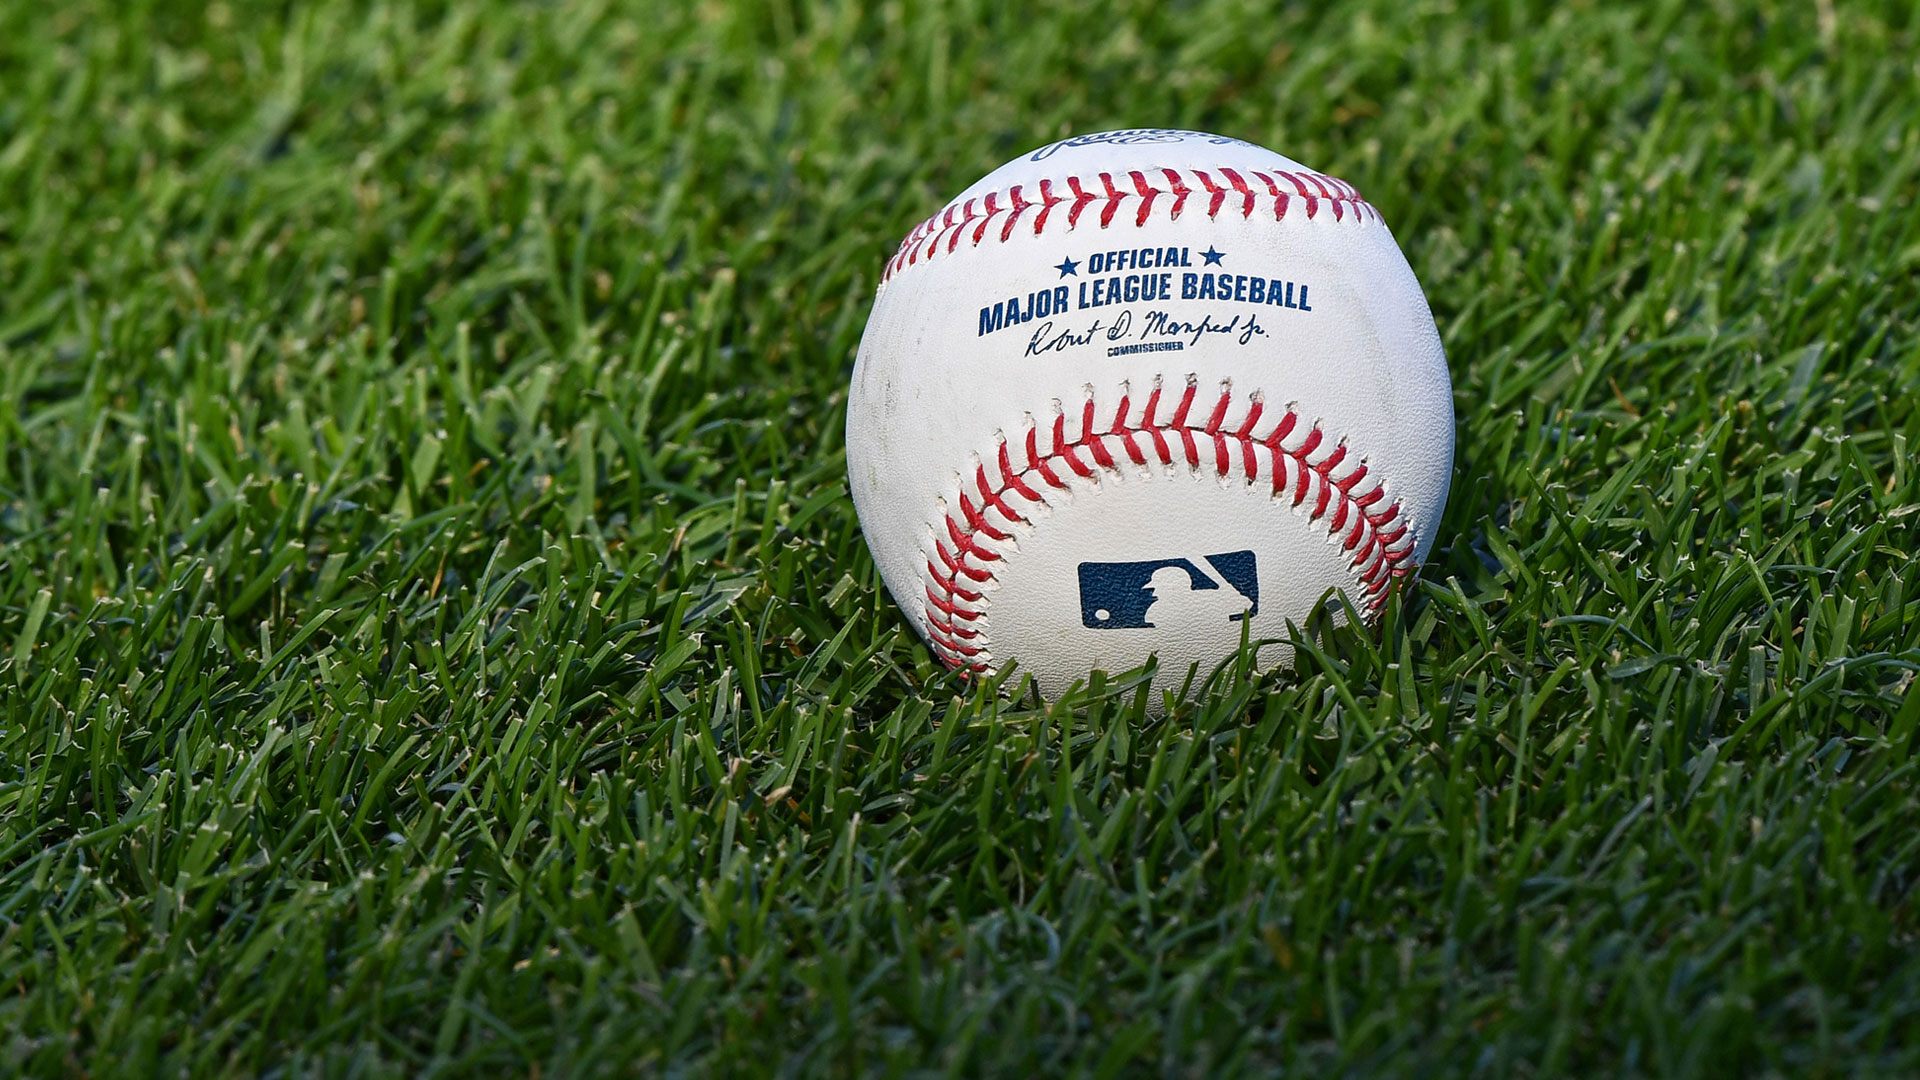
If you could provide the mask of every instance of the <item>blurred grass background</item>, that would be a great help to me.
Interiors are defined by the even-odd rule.
[[[0,6],[0,1068],[29,1075],[1065,1075],[1868,1074],[1920,1072],[1917,933],[1920,530],[1920,12],[1910,3],[1354,3],[857,4],[149,3]],[[1226,677],[1207,700],[1155,721],[1128,676],[1044,710],[950,681],[880,591],[843,487],[842,392],[879,267],[907,227],[1002,159],[1067,133],[1133,125],[1201,127],[1263,143],[1352,182],[1385,213],[1430,295],[1453,366],[1460,431],[1452,500],[1432,560],[1376,638],[1337,636],[1287,677]]]

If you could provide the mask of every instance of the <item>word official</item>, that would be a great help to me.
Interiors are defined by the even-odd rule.
[[[1086,258],[1087,271],[1091,276],[1133,270],[1159,269],[1175,267],[1185,268],[1192,266],[1190,249],[1185,247],[1130,249],[1093,253]]]

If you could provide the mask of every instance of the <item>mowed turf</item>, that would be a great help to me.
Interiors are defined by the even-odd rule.
[[[1920,409],[1920,12],[1898,3],[1098,4],[566,4],[0,4],[0,1072],[45,1075],[1415,1075],[1905,1074],[1920,1071],[1920,692]],[[879,268],[905,229],[1002,159],[1068,132],[1139,124],[1201,127],[1264,143],[1352,182],[1384,212],[1430,296],[1455,375],[1458,447],[1451,502],[1429,563],[1375,636],[1331,633],[1286,677],[1224,671],[1201,703],[1150,719],[1137,672],[1045,708],[946,676],[881,590],[844,489],[843,391]]]

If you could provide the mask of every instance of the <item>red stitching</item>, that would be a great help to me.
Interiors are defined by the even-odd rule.
[[[1045,223],[1054,205],[1065,200],[1053,194],[1052,189],[1053,182],[1049,179],[1043,179],[1039,185],[1041,196],[1042,210],[1035,220],[1033,232],[1036,236],[1042,232]]]
[[[1284,220],[1288,202],[1288,195],[1280,190],[1274,178],[1262,172],[1255,171],[1254,175],[1265,183],[1269,190],[1269,194],[1275,200],[1275,221]]]
[[[1368,617],[1384,608],[1394,584],[1416,569],[1410,524],[1399,501],[1387,501],[1386,489],[1364,460],[1344,469],[1351,453],[1343,440],[1322,456],[1318,454],[1327,437],[1317,424],[1308,428],[1295,448],[1286,443],[1300,425],[1300,415],[1287,407],[1264,435],[1255,433],[1269,411],[1257,393],[1249,399],[1245,417],[1231,428],[1225,423],[1237,400],[1225,385],[1202,422],[1190,421],[1198,389],[1190,379],[1172,417],[1159,419],[1162,387],[1156,382],[1137,419],[1130,419],[1131,397],[1123,392],[1111,424],[1100,424],[1097,405],[1090,394],[1079,412],[1079,437],[1068,440],[1066,410],[1057,410],[1051,427],[1052,449],[1043,454],[1039,449],[1040,425],[1028,428],[1021,462],[1003,439],[995,456],[999,478],[990,477],[986,461],[978,464],[972,485],[979,497],[977,505],[964,488],[946,511],[928,568],[928,637],[937,656],[948,665],[969,674],[990,671],[986,647],[967,644],[981,634],[967,625],[983,617],[984,586],[996,578],[992,565],[1004,557],[984,544],[1009,539],[1014,523],[1031,524],[1027,506],[1048,506],[1046,491],[1070,491],[1070,481],[1053,467],[1063,462],[1076,477],[1096,478],[1096,471],[1123,467],[1106,440],[1116,439],[1133,465],[1202,465],[1200,439],[1212,444],[1211,466],[1223,480],[1235,474],[1234,447],[1239,446],[1238,470],[1249,484],[1257,480],[1262,449],[1272,472],[1272,495],[1290,494],[1293,507],[1315,498],[1308,520],[1321,523],[1350,558]],[[1177,452],[1169,436],[1181,441]]]
[[[986,195],[984,202],[985,213],[972,233],[971,242],[976,247],[981,242],[992,219],[997,214],[1003,212],[1005,208],[995,206],[997,193],[991,192]],[[960,234],[956,233],[956,241]]]
[[[1228,179],[1232,188],[1244,197],[1242,214],[1243,218],[1251,218],[1255,204],[1255,196],[1244,179],[1234,169],[1222,167],[1221,171]]]
[[[1080,215],[1087,204],[1095,200],[1096,196],[1083,190],[1080,177],[1068,177],[1069,188],[1076,194],[1074,204],[1069,213],[1069,228],[1076,227]]]
[[[1309,191],[1305,183],[1298,175],[1284,171],[1276,170],[1277,175],[1293,184],[1301,197],[1305,200],[1307,217],[1311,220],[1315,217],[1318,208],[1317,201],[1313,193]]]
[[[1011,188],[1009,193],[1010,199],[1013,204],[1011,213],[1002,230],[1000,237],[1001,242],[1006,242],[1010,237],[1021,213],[1032,204],[1023,199],[1021,193],[1022,185],[1016,185]]]
[[[1098,174],[1107,194],[1107,201],[1100,218],[1100,225],[1103,229],[1109,226],[1122,200],[1127,197],[1127,193],[1119,191],[1114,186],[1111,174],[1103,172]]]
[[[1172,169],[1162,169],[1169,185],[1169,190],[1176,197],[1169,214],[1170,218],[1177,220],[1183,207],[1190,190],[1184,182],[1177,171]]]
[[[1152,173],[1142,170],[1038,180],[1038,199],[1030,182],[950,204],[912,228],[881,272],[884,281],[925,259],[955,252],[964,238],[974,247],[995,236],[1001,243],[1011,239],[1027,210],[1037,208],[1031,231],[1038,236],[1045,228],[1055,206],[1065,203],[1068,228],[1076,228],[1086,207],[1100,202],[1099,226],[1106,228],[1114,222],[1128,199],[1138,200],[1131,222],[1142,227],[1163,207],[1168,219],[1178,219],[1192,194],[1205,193],[1207,216],[1217,218],[1233,195],[1241,217],[1250,220],[1265,202],[1271,202],[1274,221],[1284,220],[1292,199],[1304,199],[1307,219],[1315,219],[1323,204],[1331,206],[1334,221],[1382,221],[1381,215],[1348,182],[1320,173],[1248,170],[1266,191],[1261,191],[1238,170],[1223,167],[1213,170],[1161,168]],[[1001,227],[990,234],[989,227],[1004,214]],[[1072,197],[1058,192],[1063,184]]]
[[[1218,216],[1219,211],[1224,201],[1226,192],[1215,183],[1204,170],[1194,170],[1202,185],[1211,196],[1207,212],[1210,219]]]

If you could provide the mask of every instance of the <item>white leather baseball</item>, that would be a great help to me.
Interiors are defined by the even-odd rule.
[[[1450,381],[1435,324],[1419,285],[1380,215],[1349,185],[1251,143],[1195,132],[1129,129],[1053,142],[990,173],[910,232],[887,267],[858,353],[849,400],[847,450],[852,497],[880,572],[896,601],[942,661],[967,673],[991,673],[1014,661],[1052,698],[1096,668],[1117,674],[1159,656],[1158,686],[1178,688],[1194,664],[1202,678],[1251,636],[1263,667],[1290,662],[1286,621],[1301,623],[1336,589],[1370,618],[1428,551],[1446,499],[1454,444]]]

